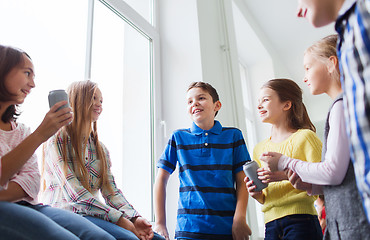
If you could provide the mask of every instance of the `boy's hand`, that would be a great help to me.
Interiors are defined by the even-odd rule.
[[[160,235],[164,237],[166,240],[170,240],[169,236],[168,231],[165,225],[161,224],[157,224],[156,222],[155,227],[155,232],[156,232]]]
[[[266,152],[261,155],[260,160],[266,163],[268,168],[269,168],[271,172],[275,172],[278,171],[278,166],[279,160],[282,155],[281,153],[273,152]]]
[[[258,178],[264,183],[276,182],[279,181],[284,180],[288,180],[288,178],[284,171],[271,172],[268,168],[258,168],[257,171]]]
[[[245,219],[237,219],[239,220],[234,220],[232,227],[232,232],[233,240],[249,240],[249,237],[251,234],[252,233],[250,228],[249,227],[246,223]]]
[[[154,237],[154,233],[152,229],[152,225],[144,218],[140,217],[138,217],[133,221],[137,232],[140,236],[139,238],[145,240],[150,240]]]
[[[287,175],[289,179],[290,182],[294,188],[301,190],[307,191],[311,191],[312,187],[312,184],[307,183],[302,181],[300,177],[299,177],[297,173],[293,172],[292,170],[288,170]]]

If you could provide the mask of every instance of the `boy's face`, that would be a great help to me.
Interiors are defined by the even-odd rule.
[[[316,27],[321,27],[329,24],[336,20],[339,11],[343,4],[344,0],[298,0],[298,11],[297,16],[300,17],[307,18],[312,25]]]
[[[213,102],[213,100],[210,94],[199,87],[191,88],[187,93],[187,102],[188,108],[187,106],[188,113],[193,122],[199,127],[205,130],[208,130],[213,127],[214,122],[215,114],[221,107],[220,101]]]

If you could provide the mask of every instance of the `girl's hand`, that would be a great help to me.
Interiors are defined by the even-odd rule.
[[[261,155],[260,160],[266,163],[268,168],[269,168],[271,172],[275,172],[278,171],[278,166],[279,160],[282,155],[281,153],[273,152],[266,152]]]
[[[137,217],[133,222],[136,229],[136,230],[140,236],[139,238],[145,240],[150,240],[154,237],[154,233],[152,229],[152,225],[144,218],[140,217]]]
[[[120,217],[116,224],[117,225],[127,230],[132,232],[133,233],[141,240],[142,240],[146,238],[141,238],[134,225],[131,221],[123,217]]]
[[[300,177],[299,177],[297,173],[293,172],[292,170],[288,170],[287,175],[289,179],[289,180],[294,188],[301,190],[307,191],[308,190],[310,191],[312,188],[312,184],[307,183],[302,181]]]
[[[170,240],[169,236],[168,231],[165,225],[161,224],[157,224],[156,222],[155,228],[155,232],[156,232],[160,235],[164,237],[166,240]]]
[[[247,177],[245,177],[244,180],[245,184],[246,182],[246,187],[249,193],[249,195],[261,203],[263,203],[263,192],[261,191],[255,191],[256,187],[254,184],[252,180],[251,180]]]
[[[68,103],[66,102],[68,101],[63,101],[56,103],[49,111],[45,116],[42,122],[39,126],[35,131],[40,137],[43,142],[45,141],[53,135],[62,127],[69,124],[72,120],[73,118],[72,109],[70,108],[63,108],[57,111],[56,110],[60,107]]]
[[[258,178],[264,183],[276,182],[279,181],[284,180],[288,180],[288,178],[284,171],[271,172],[268,168],[258,168],[257,171]]]

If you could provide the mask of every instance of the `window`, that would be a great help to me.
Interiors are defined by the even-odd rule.
[[[104,100],[103,107],[104,111],[98,123],[99,138],[109,149],[112,162],[112,170],[117,184],[131,204],[146,218],[153,221],[152,190],[154,175],[154,164],[162,148],[161,141],[163,137],[161,133],[155,133],[155,128],[160,126],[155,119],[160,119],[159,99],[158,94],[160,87],[158,83],[159,75],[158,53],[159,49],[159,37],[154,27],[150,24],[153,14],[152,0],[142,1],[128,1],[131,7],[126,2],[113,0],[105,1],[88,0],[82,1],[66,0],[62,2],[38,0],[14,0],[0,2],[0,31],[2,36],[0,44],[15,46],[24,49],[33,59],[36,75],[35,81],[36,87],[21,108],[22,114],[19,121],[27,124],[33,130],[39,125],[48,110],[47,96],[49,91],[55,89],[66,89],[71,82],[89,79],[97,83],[102,92]]]

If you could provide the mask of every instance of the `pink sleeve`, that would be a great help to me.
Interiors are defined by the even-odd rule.
[[[20,171],[15,174],[9,181],[11,181],[15,182],[21,186],[23,190],[27,193],[28,197],[24,198],[23,200],[24,200],[31,203],[38,203],[37,198],[40,186],[40,175],[38,167],[37,158],[36,154],[33,154],[32,156],[20,170]]]
[[[343,180],[347,171],[350,158],[348,138],[346,133],[345,126],[342,101],[338,101],[333,107],[329,119],[330,129],[327,140],[327,149],[324,161],[319,163],[313,163],[302,161],[284,156],[281,157],[278,165],[279,169],[283,169],[287,168],[291,169],[299,175],[302,181],[318,185],[339,185]]]

